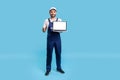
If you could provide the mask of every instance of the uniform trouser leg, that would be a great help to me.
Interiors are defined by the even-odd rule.
[[[55,41],[55,49],[56,57],[56,61],[57,69],[61,69],[61,39],[59,39]]]
[[[54,44],[50,39],[47,39],[47,55],[46,66],[46,70],[49,71],[51,70],[51,67],[52,55]]]

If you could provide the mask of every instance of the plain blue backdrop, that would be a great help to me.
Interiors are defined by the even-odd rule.
[[[120,1],[118,0],[68,0],[61,0],[57,1],[51,0],[0,0],[0,76],[1,74],[0,80],[9,80],[7,79],[14,80],[54,80],[50,78],[54,78],[56,80],[93,80],[120,80],[119,74],[120,74],[119,64],[120,60],[120,5]],[[62,65],[66,72],[64,75],[60,74],[55,71],[56,67],[55,66],[55,54],[53,54],[53,63],[52,61],[53,69],[49,77],[44,76],[45,69],[46,51],[46,37],[47,33],[41,32],[44,20],[49,17],[48,9],[53,6],[56,7],[58,11],[57,12],[57,17],[61,18],[63,21],[67,21],[68,26],[67,27],[67,32],[61,33],[62,41]]]

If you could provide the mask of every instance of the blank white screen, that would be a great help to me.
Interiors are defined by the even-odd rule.
[[[53,22],[53,30],[66,30],[66,22]]]

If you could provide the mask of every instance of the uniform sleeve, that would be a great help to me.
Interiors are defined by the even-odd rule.
[[[58,18],[58,21],[62,21],[62,19]]]
[[[43,28],[48,27],[48,20],[47,19],[44,21]]]

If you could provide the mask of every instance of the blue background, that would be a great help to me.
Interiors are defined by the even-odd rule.
[[[120,5],[120,1],[118,0],[74,0],[68,1],[62,0],[58,1],[50,0],[0,0],[0,80],[54,80],[69,80],[120,80],[119,73],[120,75],[120,63],[119,65],[120,59],[120,9],[119,11]],[[43,25],[44,20],[49,17],[48,9],[54,5],[57,9],[57,17],[61,18],[63,21],[67,21],[68,25],[67,32],[61,33],[62,41],[62,66],[66,73],[62,75],[56,72],[55,58],[55,54],[53,54],[52,71],[48,77],[44,76],[45,71],[46,51],[46,37],[47,33],[43,33],[41,30]]]

